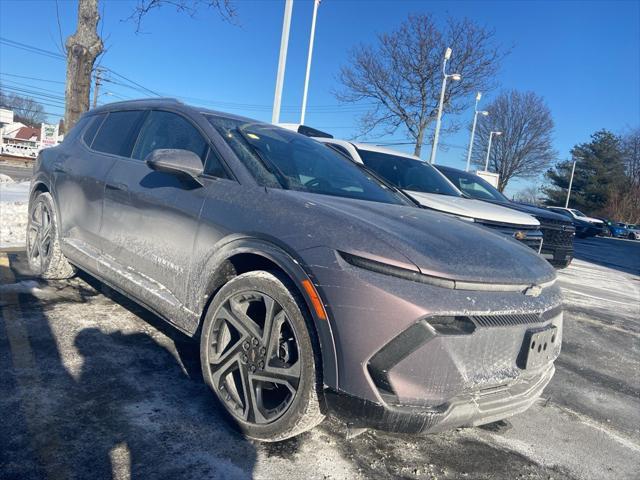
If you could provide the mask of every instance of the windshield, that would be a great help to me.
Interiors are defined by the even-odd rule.
[[[299,191],[393,204],[410,204],[407,199],[344,158],[340,154],[305,136],[269,124],[253,123],[235,119],[207,115],[208,120],[238,157],[247,167],[261,185]]]
[[[441,172],[459,189],[471,197],[482,200],[489,200],[501,202],[509,202],[508,198],[485,180],[473,174],[456,170],[442,169]]]
[[[571,212],[577,216],[580,217],[586,217],[586,215],[579,211],[575,209],[571,209]]]
[[[438,171],[428,163],[418,160],[391,154],[366,150],[358,148],[358,152],[365,165],[390,183],[402,189],[419,192],[438,194],[460,197],[461,193]]]

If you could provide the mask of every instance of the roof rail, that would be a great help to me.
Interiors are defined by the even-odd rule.
[[[101,106],[108,106],[126,104],[142,102],[152,103],[156,103],[160,102],[163,103],[172,102],[170,103],[185,104],[180,100],[173,97],[151,97],[147,98],[141,98],[137,99],[125,100],[115,102],[111,102],[107,104]]]

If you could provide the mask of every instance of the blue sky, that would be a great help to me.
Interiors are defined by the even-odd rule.
[[[353,44],[374,42],[376,33],[393,30],[412,12],[430,12],[443,19],[447,15],[470,18],[495,30],[497,42],[512,48],[497,78],[502,89],[532,90],[546,99],[556,124],[554,144],[560,159],[568,158],[572,145],[588,140],[591,133],[603,127],[617,132],[640,125],[640,1],[448,1],[371,1],[323,0],[319,10],[306,123],[333,132],[336,136],[349,138],[357,133],[357,118],[364,108],[350,105],[340,106],[332,93],[338,86],[336,75]],[[104,15],[101,27],[108,50],[102,64],[154,91],[218,109],[270,121],[284,6],[284,0],[236,1],[238,16],[236,24],[224,23],[214,12],[202,11],[194,19],[169,7],[150,13],[142,23],[143,34],[135,34],[135,25],[127,20],[136,0],[101,1]],[[63,83],[65,72],[64,60],[31,53],[2,44],[0,48],[0,78],[4,86],[41,92],[52,121],[62,110]],[[60,38],[54,1],[0,0],[0,37],[52,51],[59,51]],[[284,89],[282,121],[297,122],[302,94],[312,7],[312,1],[295,0]],[[462,167],[469,134],[464,130],[441,139],[452,147],[438,153],[438,163]],[[77,2],[58,0],[62,39],[75,31]],[[137,98],[144,94],[119,84],[107,83],[99,102],[104,103],[121,98]],[[529,183],[515,180],[507,189],[510,194]],[[404,131],[379,140],[405,140]],[[12,77],[6,74],[36,77],[50,82]],[[471,110],[458,119],[465,122],[471,118]],[[488,102],[497,91],[484,94]],[[423,157],[428,156],[429,147],[423,149]],[[397,147],[410,152],[412,147]]]

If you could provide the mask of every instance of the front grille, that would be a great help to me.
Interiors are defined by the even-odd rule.
[[[543,242],[543,238],[535,237],[527,237],[523,240],[520,240],[522,243],[528,246],[534,250],[539,253]]]
[[[545,246],[552,247],[550,246],[559,247],[571,247],[573,244],[573,240],[575,229],[573,226],[565,222],[557,220],[539,219],[541,223],[541,228]]]
[[[561,307],[556,307],[541,313],[508,314],[496,315],[483,315],[469,316],[469,318],[477,325],[483,327],[495,327],[519,325],[546,322],[561,313]]]

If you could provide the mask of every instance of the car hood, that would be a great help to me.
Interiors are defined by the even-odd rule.
[[[539,219],[560,221],[567,224],[571,224],[572,223],[570,219],[557,213],[532,205],[514,202],[496,202],[502,206],[532,215]]]
[[[537,284],[547,282],[555,278],[555,272],[548,263],[528,247],[507,236],[447,215],[420,208],[286,191],[302,203],[298,212],[304,212],[306,228],[313,229],[314,240],[321,245],[379,261],[417,270],[425,274],[454,280],[495,284]],[[404,257],[406,262],[398,261],[398,252]],[[307,240],[307,248],[312,247]]]
[[[479,200],[447,195],[435,194],[412,191],[406,191],[410,195],[422,205],[428,208],[442,212],[471,218],[520,226],[539,226],[539,222],[533,217],[527,214],[497,205]]]

